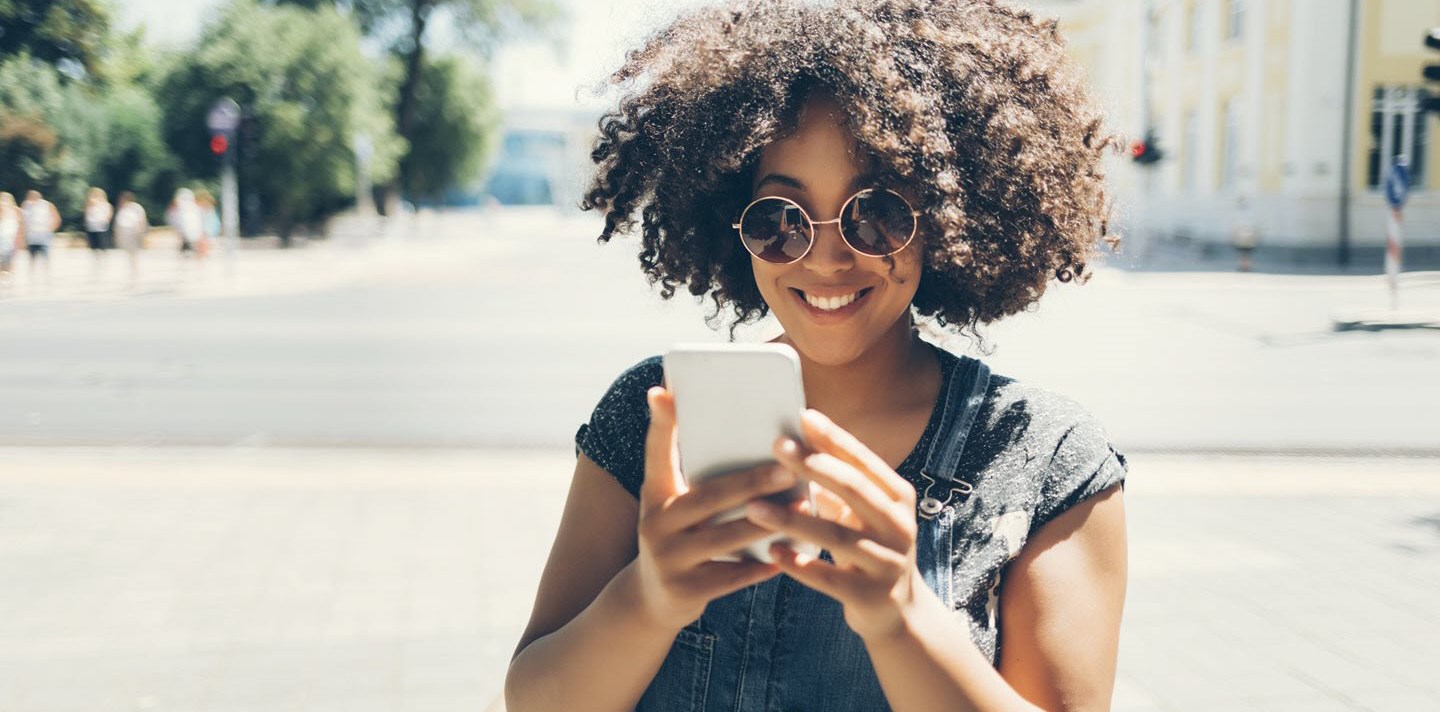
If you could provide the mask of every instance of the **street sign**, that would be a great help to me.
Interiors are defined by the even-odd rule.
[[[1385,182],[1385,192],[1387,201],[1392,209],[1401,209],[1407,198],[1409,181],[1407,161],[1404,155],[1395,157]]]
[[[218,133],[233,133],[238,127],[241,117],[241,110],[239,106],[234,100],[227,98],[222,98],[213,105],[207,114],[206,124],[210,131]]]
[[[1391,209],[1387,221],[1385,255],[1385,268],[1391,300],[1391,311],[1398,309],[1398,276],[1403,268],[1403,239],[1402,234],[1403,206],[1407,197],[1409,180],[1407,162],[1405,155],[1395,156],[1385,182],[1386,199]]]

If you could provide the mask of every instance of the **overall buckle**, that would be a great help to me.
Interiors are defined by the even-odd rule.
[[[930,475],[922,470],[919,475],[927,482],[917,504],[920,516],[928,520],[938,515],[951,500],[957,491],[964,495],[970,494],[974,489],[974,485],[962,480],[944,480]],[[937,487],[944,487],[943,498],[937,496]]]

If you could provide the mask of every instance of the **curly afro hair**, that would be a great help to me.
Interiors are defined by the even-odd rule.
[[[708,293],[716,306],[709,325],[729,306],[737,317],[730,329],[768,315],[747,253],[731,226],[751,198],[751,181],[762,148],[792,131],[808,97],[821,91],[841,107],[847,128],[883,185],[903,186],[916,196],[924,242],[921,279],[911,307],[915,314],[978,336],[978,326],[1026,309],[1039,299],[1051,279],[1085,282],[1102,240],[1116,250],[1120,239],[1107,230],[1112,206],[1101,165],[1105,150],[1121,151],[1121,137],[1103,130],[1104,113],[1065,54],[1057,20],[1039,21],[1030,11],[987,0],[752,0],[690,12],[648,38],[608,80],[622,90],[617,109],[603,114],[591,157],[598,169],[580,207],[605,212],[601,243],[634,227],[638,210],[642,242],[639,260],[652,285],[662,283],[661,298],[670,299],[680,283],[699,299]]]

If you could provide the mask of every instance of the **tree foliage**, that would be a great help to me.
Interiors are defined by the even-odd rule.
[[[86,73],[95,74],[100,66],[111,29],[109,12],[102,0],[0,0],[0,58],[26,55],[61,69],[81,68]]]
[[[391,104],[397,131],[410,145],[399,164],[398,180],[405,192],[416,198],[432,197],[457,184],[472,178],[484,163],[498,126],[488,85],[477,73],[464,67],[462,60],[447,57],[431,60],[426,50],[426,36],[435,14],[448,13],[467,46],[486,60],[501,40],[528,31],[546,31],[561,19],[562,13],[556,0],[269,0],[273,3],[311,8],[340,7],[348,11],[362,32],[387,47],[400,63],[399,82],[394,85]],[[459,106],[476,109],[470,120],[453,113],[437,118],[431,111],[449,111]]]
[[[143,203],[155,204],[175,181],[174,164],[160,136],[160,111],[150,95],[135,85],[104,86],[93,83],[67,80],[55,67],[23,53],[0,62],[0,184],[0,188],[19,195],[28,189],[38,189],[57,205],[67,226],[77,224],[85,190],[94,184],[113,194],[121,190],[134,190]]]
[[[376,65],[362,54],[355,24],[331,7],[312,11],[294,7],[266,7],[249,0],[235,0],[205,29],[195,47],[177,60],[162,85],[161,95],[166,105],[165,136],[190,176],[212,177],[218,174],[219,164],[209,152],[205,116],[216,101],[225,96],[238,102],[247,117],[238,151],[247,168],[242,177],[280,233],[286,236],[296,224],[313,221],[353,199],[356,177],[354,143],[357,131],[367,132],[375,146],[373,164],[377,181],[390,178],[403,144],[396,137],[377,90]]]
[[[448,189],[476,177],[492,152],[498,132],[499,118],[488,77],[463,56],[449,55],[426,63],[417,90],[417,108],[411,148],[404,158],[405,192],[420,199],[438,198]]]

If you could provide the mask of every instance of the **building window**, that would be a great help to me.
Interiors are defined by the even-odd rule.
[[[1408,162],[1411,187],[1419,187],[1424,185],[1428,139],[1426,115],[1420,111],[1425,89],[1408,86],[1376,86],[1372,96],[1372,110],[1370,126],[1370,142],[1366,186],[1375,189],[1381,188],[1386,174],[1395,157],[1404,155]]]
[[[1228,7],[1229,11],[1228,14],[1227,31],[1226,36],[1227,40],[1238,40],[1242,38],[1245,12],[1245,7],[1244,0],[1229,0]]]
[[[1225,188],[1234,188],[1236,184],[1236,176],[1239,158],[1241,128],[1240,123],[1240,108],[1238,100],[1232,99],[1225,102],[1223,135],[1221,177],[1221,186]]]
[[[1181,187],[1183,191],[1190,192],[1197,190],[1199,150],[1198,116],[1195,110],[1191,109],[1184,114],[1182,134],[1183,138],[1183,154],[1184,158],[1182,166]]]
[[[1202,7],[1201,3],[1197,1],[1190,6],[1187,19],[1186,34],[1186,50],[1188,54],[1195,54],[1199,52],[1200,38],[1200,26],[1202,19],[1201,15]]]

